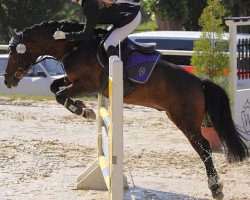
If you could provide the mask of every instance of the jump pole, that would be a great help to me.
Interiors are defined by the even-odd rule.
[[[108,190],[110,195],[110,200],[123,200],[124,185],[123,164],[123,64],[121,60],[116,56],[110,56],[109,61],[109,111],[105,108],[105,104],[104,97],[98,93],[98,136],[97,134],[98,157],[77,179],[77,189],[86,190]]]

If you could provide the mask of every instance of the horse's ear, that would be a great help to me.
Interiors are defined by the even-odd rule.
[[[8,28],[10,35],[17,39],[19,38],[19,36],[17,32],[10,27],[8,27]]]
[[[10,27],[8,28],[9,32],[11,38],[10,43],[17,44],[19,43],[19,40],[20,36],[15,30]]]

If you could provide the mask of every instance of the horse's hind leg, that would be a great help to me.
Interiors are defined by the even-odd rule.
[[[208,142],[202,135],[200,131],[200,129],[201,119],[197,119],[198,115],[193,115],[196,117],[192,117],[192,114],[182,114],[184,113],[180,114],[182,112],[177,112],[180,113],[176,115],[176,111],[174,115],[172,112],[171,118],[173,121],[180,129],[185,135],[188,139],[192,146],[198,154],[203,162],[205,166],[208,179],[208,186],[212,193],[213,198],[217,200],[221,200],[224,196],[222,192],[223,187],[222,183],[219,182],[219,176],[218,176],[212,160],[212,152]],[[189,107],[185,107],[186,111]],[[196,110],[192,109],[190,110],[194,111]]]
[[[212,159],[212,152],[210,146],[208,142],[201,134],[200,130],[196,129],[188,129],[190,130],[186,130],[184,134],[186,135],[191,144],[195,150],[199,155],[205,166],[207,174],[208,180],[208,186],[212,193],[213,198],[217,200],[222,200],[224,196],[222,191],[223,187],[223,183],[219,182],[219,177],[214,166]]]

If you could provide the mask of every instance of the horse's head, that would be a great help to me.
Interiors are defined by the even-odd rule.
[[[35,64],[36,64],[36,61],[39,56],[40,55],[36,53],[34,44],[35,44],[34,40],[27,37],[24,33],[25,32],[17,32],[10,28],[10,32],[12,36],[10,41],[9,44],[9,58],[7,67],[4,75],[5,79],[4,81],[5,85],[9,88],[14,87],[18,85],[18,83],[29,69]],[[38,43],[39,43],[39,41],[35,41]]]
[[[60,22],[45,22],[26,28],[20,32],[15,32],[12,28],[10,30],[12,37],[9,43],[9,58],[7,67],[4,75],[5,79],[5,84],[8,88],[15,87],[29,69],[36,64],[39,56],[50,55],[60,60],[65,57],[67,53],[71,52],[74,47],[78,46],[84,42],[79,41],[73,42],[62,40],[54,40],[53,35],[56,30],[59,29],[65,32],[80,31],[84,29],[85,24],[80,24],[76,22],[68,22],[62,21]],[[96,51],[98,40],[95,40],[95,42],[87,43],[89,45],[81,45],[81,49],[84,49],[89,52],[89,48],[92,47],[92,53]],[[98,35],[99,31],[94,35]]]
[[[83,30],[85,24],[80,24],[76,22],[66,22],[63,21],[59,22],[44,22],[40,24],[36,24],[30,27],[26,28],[22,32],[17,32],[10,28],[10,32],[12,36],[9,45],[9,58],[7,67],[5,73],[5,83],[8,88],[15,87],[29,69],[36,64],[39,56],[48,55],[54,56],[56,58],[61,59],[69,49],[71,49],[75,44],[63,40],[59,41],[55,41],[52,36],[57,29],[62,30],[66,32],[73,31],[78,31]]]

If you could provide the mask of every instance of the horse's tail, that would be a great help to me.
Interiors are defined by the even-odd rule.
[[[245,143],[243,142],[242,137],[236,127],[233,121],[231,112],[229,99],[227,94],[223,88],[209,80],[202,80],[203,84],[205,96],[205,101],[206,111],[209,116],[212,123],[227,153],[227,158],[229,162],[235,162],[242,161],[248,157],[249,153]]]

